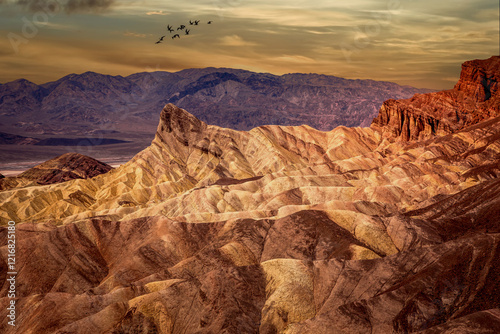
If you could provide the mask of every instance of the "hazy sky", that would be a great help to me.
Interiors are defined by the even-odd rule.
[[[89,71],[117,75],[156,70],[174,71],[196,67],[230,67],[277,74],[300,72],[329,74],[352,79],[369,79],[390,81],[421,87],[441,89],[452,88],[459,76],[461,63],[466,60],[488,58],[499,53],[499,4],[497,0],[350,0],[346,1],[254,0],[193,0],[189,1],[131,0],[0,0],[0,84],[23,77],[37,83],[55,80],[67,74]],[[156,45],[155,41],[166,32],[167,23],[176,27],[196,19],[200,20],[199,26],[191,26],[191,35],[172,40],[168,32],[164,43]]]

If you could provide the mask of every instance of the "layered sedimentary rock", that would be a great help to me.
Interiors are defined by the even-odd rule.
[[[87,156],[77,153],[67,153],[38,165],[22,173],[15,177],[7,177],[0,181],[0,190],[4,190],[18,187],[26,187],[32,185],[45,185],[63,182],[74,179],[87,179],[110,171],[113,168],[107,164]]]
[[[442,135],[456,131],[489,118],[500,115],[499,89],[500,75],[500,56],[494,56],[488,59],[468,61],[463,64],[460,79],[453,89],[439,92],[424,94],[417,94],[410,99],[400,100],[387,100],[382,106],[377,117],[373,120],[372,127],[382,130],[388,138],[398,138],[405,141],[429,138],[436,135]]]
[[[11,333],[411,333],[496,333],[500,323],[500,182],[500,116],[421,141],[390,141],[376,128],[338,128],[325,133],[309,127],[265,126],[242,132],[206,124],[184,110],[170,104],[164,107],[152,145],[121,167],[92,178],[0,191],[0,219],[4,225],[10,220],[16,221],[17,325],[15,329],[2,321],[0,332]],[[8,229],[0,227],[0,282],[6,282]],[[6,320],[8,283],[0,287],[0,317]]]

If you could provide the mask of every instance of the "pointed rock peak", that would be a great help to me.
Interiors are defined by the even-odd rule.
[[[205,130],[207,126],[207,124],[203,122],[185,110],[178,107],[170,103],[163,108],[160,117],[160,121],[157,132],[161,134],[165,132],[170,133],[172,132],[189,134],[194,132],[199,133]]]

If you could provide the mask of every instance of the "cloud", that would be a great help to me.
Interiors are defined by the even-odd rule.
[[[115,4],[115,0],[69,0],[65,1],[57,0],[17,0],[17,4],[33,12],[41,11],[56,12],[63,10],[68,14],[73,13],[97,12],[101,12],[105,11],[109,9]]]
[[[314,59],[300,55],[282,55],[284,56],[277,57],[273,59],[270,60],[272,61],[276,61],[281,64],[286,62],[291,63],[297,63],[304,64],[309,63],[313,63],[317,62]]]
[[[225,36],[221,38],[220,39],[220,43],[221,45],[230,46],[253,46],[258,45],[255,43],[246,41],[238,35],[233,35],[229,36]]]
[[[128,32],[128,31],[122,34],[125,36],[130,37],[146,38],[148,36],[145,34],[138,33],[132,32]]]
[[[163,11],[164,10],[161,10],[157,11],[151,11],[146,13],[146,15],[168,15],[168,13]]]
[[[461,29],[459,27],[453,26],[444,26],[436,30],[439,32],[452,33],[459,32]]]

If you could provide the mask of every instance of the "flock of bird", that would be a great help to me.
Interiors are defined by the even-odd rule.
[[[168,24],[166,29],[170,34],[175,33],[175,34],[170,36],[172,39],[181,38],[181,37],[177,31],[183,31],[185,35],[189,35],[190,33],[190,29],[186,29],[188,28],[186,26],[182,24],[175,30],[172,28],[174,27],[169,24]],[[191,26],[195,26],[199,25],[200,21],[201,20],[197,20],[191,21],[190,19],[189,24]],[[162,35],[155,44],[159,44],[162,43],[167,35]],[[212,24],[212,21],[208,21],[207,24]]]

